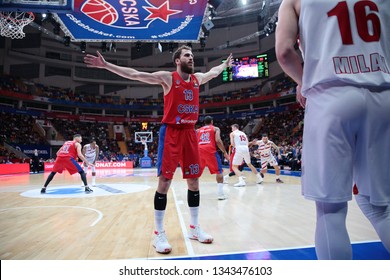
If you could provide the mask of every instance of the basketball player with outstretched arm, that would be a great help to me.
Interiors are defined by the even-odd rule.
[[[363,1],[353,0],[346,1],[328,0],[284,0],[279,9],[279,19],[276,31],[276,52],[279,63],[287,75],[294,79],[297,84],[297,100],[305,109],[302,161],[302,192],[305,198],[315,201],[317,217],[315,235],[315,246],[318,259],[352,259],[352,249],[346,223],[348,201],[352,200],[352,190],[355,182],[358,192],[355,198],[361,210],[371,223],[386,248],[390,252],[390,94],[390,4],[388,0]],[[298,36],[304,63],[302,67],[300,54],[295,50]]]
[[[86,194],[92,192],[92,189],[89,188],[87,182],[86,174],[77,161],[77,157],[81,159],[85,165],[93,165],[83,156],[81,147],[82,137],[80,134],[75,134],[73,137],[73,141],[66,141],[61,148],[57,151],[57,157],[54,164],[52,172],[49,175],[41,191],[42,194],[46,193],[46,188],[57,173],[62,173],[65,168],[71,175],[79,173],[84,185]]]
[[[96,143],[96,140],[93,138],[91,138],[90,143],[83,146],[82,153],[84,155],[88,162],[92,163],[91,167],[92,171],[92,187],[95,187],[96,183],[96,169],[95,164],[98,158],[99,154],[99,147]],[[87,175],[88,171],[88,167],[90,167],[84,163],[84,171]]]
[[[261,173],[265,174],[267,171],[267,167],[269,163],[275,170],[276,178],[276,182],[279,183],[283,183],[283,182],[280,178],[280,168],[277,161],[271,151],[272,147],[273,148],[277,151],[278,158],[280,159],[281,157],[279,147],[272,141],[268,139],[268,135],[264,133],[261,140],[254,139],[254,140],[249,143],[249,147],[253,146],[257,146],[256,155],[257,153],[260,157],[261,163]]]
[[[155,219],[155,238],[153,245],[159,253],[170,253],[172,248],[167,239],[163,224],[167,202],[167,194],[179,162],[182,169],[183,178],[187,180],[188,192],[187,200],[190,211],[190,219],[189,238],[197,240],[202,243],[209,243],[213,242],[213,237],[202,230],[199,225],[199,216],[200,194],[199,190],[200,164],[198,144],[195,127],[198,120],[199,108],[199,89],[201,85],[218,76],[227,67],[232,66],[232,57],[231,53],[224,62],[205,73],[194,73],[194,58],[191,47],[181,46],[173,53],[173,62],[176,68],[175,72],[159,71],[151,73],[138,71],[132,68],[118,66],[106,61],[98,51],[96,56],[87,54],[83,61],[90,67],[103,68],[128,79],[135,80],[151,84],[161,85],[164,92],[164,114],[159,134],[158,153],[158,161],[157,165],[159,181],[154,199]]]

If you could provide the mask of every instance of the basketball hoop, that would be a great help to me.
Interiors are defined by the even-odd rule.
[[[21,39],[25,37],[25,33],[23,32],[23,28],[34,20],[35,16],[32,12],[14,12],[0,11],[0,35],[5,37],[9,37],[12,39]]]
[[[141,137],[141,143],[144,145],[144,149],[147,150],[148,149],[147,146],[147,141],[146,137]]]

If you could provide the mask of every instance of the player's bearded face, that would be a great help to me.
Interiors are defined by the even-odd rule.
[[[191,62],[189,62],[181,61],[180,68],[181,66],[181,71],[187,74],[193,74],[194,72],[194,68],[192,60]]]

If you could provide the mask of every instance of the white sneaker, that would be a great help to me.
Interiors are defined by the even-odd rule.
[[[261,184],[263,181],[263,179],[259,173],[256,175],[257,180],[256,181],[257,184]]]
[[[166,254],[171,252],[172,248],[170,244],[169,244],[166,236],[165,231],[163,231],[159,232],[155,231],[155,238],[153,242],[153,245],[158,253]]]
[[[236,187],[242,187],[246,185],[245,181],[244,181],[243,177],[239,177],[239,182],[233,185]]]
[[[219,194],[218,195],[218,200],[226,200],[227,198],[227,196],[223,193]]]
[[[224,177],[223,175],[223,184],[228,184],[229,175],[225,175]]]
[[[213,241],[213,237],[206,233],[201,229],[199,225],[193,226],[195,225],[190,225],[190,227],[189,238],[192,239],[197,240],[202,243],[212,243]]]

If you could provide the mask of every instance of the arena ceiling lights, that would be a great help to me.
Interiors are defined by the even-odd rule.
[[[80,42],[111,42],[115,41],[130,42],[198,42],[202,32],[201,28],[204,21],[207,7],[207,0],[99,0],[74,0],[74,11],[71,13],[60,13],[56,15],[56,19],[61,23],[61,26],[66,35],[70,37],[71,41]]]

